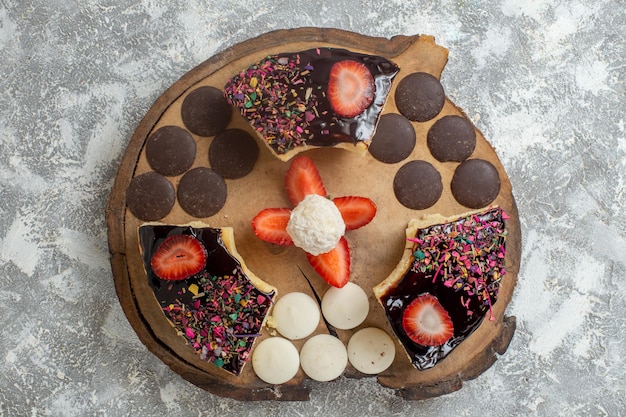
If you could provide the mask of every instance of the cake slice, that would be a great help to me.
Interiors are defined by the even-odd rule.
[[[224,90],[226,98],[252,126],[261,139],[279,159],[286,161],[301,151],[314,147],[334,147],[363,151],[367,150],[372,138],[392,84],[393,79],[399,70],[396,64],[379,56],[362,54],[343,49],[331,48],[315,48],[296,53],[285,53],[269,56],[233,77],[226,84]]]
[[[407,242],[402,259],[390,276],[374,288],[374,294],[383,308],[394,332],[415,367],[420,370],[431,368],[443,359],[478,327],[486,316],[493,318],[491,310],[497,299],[501,281],[505,273],[505,243],[507,232],[505,225],[506,215],[499,207],[471,212],[453,218],[445,218],[439,215],[431,215],[419,220],[411,221],[407,230]]]
[[[200,358],[234,375],[240,375],[249,358],[251,350],[260,333],[277,292],[275,288],[255,276],[246,266],[235,247],[232,227],[214,228],[195,223],[190,225],[145,224],[138,229],[140,248],[148,282],[166,318],[185,342]]]

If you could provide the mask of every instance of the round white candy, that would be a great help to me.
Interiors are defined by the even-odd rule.
[[[313,333],[319,324],[320,316],[320,311],[317,302],[307,294],[299,292],[293,292],[285,295],[278,300],[274,306],[272,316],[274,325],[277,331],[283,336],[291,340],[298,340],[306,337]]]
[[[371,327],[362,329],[355,333],[349,340],[347,350],[350,363],[359,371],[366,374],[377,374],[387,369],[393,363],[395,356],[395,346],[393,341],[389,335],[381,329]]]
[[[364,290],[356,284],[349,282],[342,288],[332,287],[324,294],[321,305],[323,315],[330,324],[338,329],[346,330],[355,328],[365,320],[369,311],[369,300]]]
[[[260,379],[267,383],[276,385],[285,383],[293,378],[296,374],[299,368],[299,355],[295,346],[289,341],[280,337],[271,337],[260,342],[253,351],[252,358],[252,362],[253,370]]]
[[[311,338],[302,346],[300,354],[300,361],[303,371],[312,379],[318,381],[330,381],[340,376],[343,372],[348,362],[348,358],[346,349],[343,343],[336,337],[326,334],[319,334]]]

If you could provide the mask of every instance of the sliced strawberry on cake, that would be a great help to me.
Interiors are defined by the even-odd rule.
[[[437,298],[430,294],[423,294],[414,299],[405,309],[402,316],[402,325],[403,329],[409,338],[416,343],[425,346],[440,346],[447,342],[454,334],[453,324],[447,311],[442,307]]]
[[[205,248],[199,240],[192,236],[186,235],[176,235],[168,237],[159,246],[151,260],[151,265],[152,269],[157,276],[166,280],[180,280],[185,279],[198,273],[203,269],[206,263],[207,255]]]
[[[363,197],[340,197],[332,200],[326,197],[326,192],[319,172],[311,159],[304,156],[298,156],[292,162],[286,173],[285,188],[289,198],[294,206],[292,210],[284,208],[268,208],[261,211],[252,221],[253,231],[258,237],[267,242],[282,245],[293,244],[306,252],[308,261],[319,275],[330,285],[341,288],[350,280],[350,249],[344,235],[345,231],[359,228],[371,222],[376,213],[376,205],[370,199]]]
[[[331,69],[328,85],[328,99],[333,110],[339,115],[348,118],[356,117],[369,107],[374,99],[376,88],[373,76],[369,69],[362,63],[351,60],[343,60],[334,64]]]

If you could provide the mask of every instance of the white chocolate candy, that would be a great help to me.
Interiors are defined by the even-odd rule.
[[[332,287],[324,294],[321,305],[323,315],[330,324],[338,329],[346,330],[355,328],[365,320],[369,311],[369,301],[367,295],[363,289],[356,284],[349,282],[342,288]]]
[[[305,338],[314,332],[318,325],[320,320],[320,311],[317,302],[307,294],[299,292],[291,292],[278,299],[273,309],[272,318],[273,325],[281,335],[291,340],[297,340]]]
[[[319,334],[311,338],[302,346],[300,354],[300,361],[302,369],[311,379],[324,382],[333,380],[341,375],[347,366],[348,360],[347,352],[343,343],[337,338],[328,334]]]
[[[355,369],[366,374],[377,374],[384,371],[393,363],[395,356],[395,346],[393,341],[389,335],[381,329],[370,327],[359,330],[349,340],[347,349],[349,361]]]
[[[295,376],[299,368],[299,355],[295,346],[289,340],[279,337],[271,337],[260,342],[253,351],[252,358],[252,367],[257,376],[266,383],[277,385],[287,382]]]

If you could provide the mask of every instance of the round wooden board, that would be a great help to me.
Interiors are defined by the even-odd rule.
[[[109,248],[116,291],[125,314],[142,342],[168,366],[188,381],[217,395],[244,400],[308,400],[311,387],[301,369],[291,382],[278,386],[271,386],[258,380],[249,364],[240,376],[235,377],[200,359],[169,324],[148,285],[138,246],[137,229],[143,223],[126,209],[126,190],[133,177],[151,170],[144,153],[144,145],[151,132],[165,125],[184,126],[180,118],[180,106],[185,96],[197,87],[208,85],[221,89],[229,78],[269,54],[300,51],[317,47],[333,47],[382,56],[396,62],[401,69],[396,79],[383,113],[397,112],[393,98],[395,88],[402,77],[417,71],[428,72],[439,79],[447,60],[447,50],[435,44],[432,36],[398,36],[391,39],[374,38],[335,29],[303,28],[271,32],[236,45],[209,59],[183,76],[156,101],[134,133],[123,157],[106,209]],[[372,288],[387,277],[400,261],[405,244],[405,230],[410,219],[433,213],[451,216],[467,212],[467,208],[458,204],[450,192],[450,181],[457,163],[440,163],[431,156],[426,146],[426,134],[434,122],[445,115],[466,115],[447,99],[443,110],[434,120],[414,124],[418,143],[410,157],[398,164],[383,164],[370,156],[337,149],[314,149],[305,152],[316,164],[330,196],[357,195],[367,196],[376,202],[379,211],[370,225],[346,234],[352,253],[352,280],[365,289],[370,299],[370,313],[365,322],[355,330],[338,332],[345,344],[354,332],[360,328],[374,326],[393,334],[382,309],[372,293]],[[460,389],[463,380],[475,378],[491,366],[498,355],[504,353],[514,333],[515,319],[504,314],[516,284],[521,252],[521,235],[517,209],[508,177],[494,150],[477,129],[477,145],[472,158],[488,159],[498,170],[502,184],[500,193],[492,205],[500,205],[509,215],[507,244],[506,273],[493,311],[494,320],[485,320],[475,332],[434,368],[419,372],[413,367],[399,344],[393,366],[376,377],[382,385],[393,389],[407,399],[422,399],[445,394]],[[260,144],[260,155],[252,174],[240,179],[227,181],[228,199],[222,210],[210,218],[197,219],[185,213],[177,203],[170,213],[159,221],[169,224],[184,224],[199,220],[213,227],[233,227],[237,250],[253,273],[278,289],[278,296],[293,291],[312,292],[300,269],[309,277],[316,292],[322,295],[329,286],[310,268],[303,251],[293,247],[277,247],[264,243],[253,234],[249,221],[264,207],[290,207],[284,188],[284,174],[290,164],[273,157],[267,148]],[[395,173],[406,162],[415,159],[428,161],[440,171],[444,187],[443,195],[433,207],[422,211],[410,210],[399,204],[393,194],[392,184]],[[209,166],[208,149],[211,139],[193,135],[197,145],[196,159],[193,166]],[[229,126],[250,130],[248,125],[235,111]],[[346,377],[366,377],[349,366],[345,373]],[[316,333],[328,332],[322,321]],[[176,187],[179,177],[169,178]],[[304,341],[296,341],[299,349]]]

